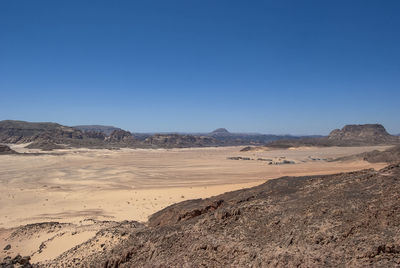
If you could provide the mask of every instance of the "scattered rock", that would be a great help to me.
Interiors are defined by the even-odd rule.
[[[30,262],[30,256],[25,256],[23,257],[19,255],[17,255],[17,256],[13,258],[9,257],[4,258],[0,265],[1,268],[18,268],[16,267],[23,268],[29,268],[33,267]]]
[[[254,160],[248,157],[227,157],[228,160]]]

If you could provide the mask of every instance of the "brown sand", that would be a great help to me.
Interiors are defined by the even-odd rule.
[[[0,246],[1,256],[10,254],[14,252],[29,255],[36,252],[40,243],[49,239],[46,235],[38,235],[36,240],[31,238],[29,243],[22,239],[9,239],[10,228],[25,224],[49,221],[69,222],[81,226],[83,221],[88,219],[120,221],[125,220],[146,221],[149,215],[171,204],[189,199],[210,197],[225,192],[258,185],[269,179],[285,176],[328,174],[371,168],[379,169],[385,166],[385,163],[371,164],[364,161],[330,162],[322,160],[310,160],[310,157],[319,159],[334,158],[378,149],[382,150],[389,147],[360,147],[302,148],[253,152],[240,152],[241,147],[174,149],[124,149],[116,151],[79,149],[56,150],[63,155],[51,155],[45,154],[37,156],[21,155],[8,155],[0,156]],[[63,229],[62,234],[47,242],[49,246],[41,252],[34,255],[33,261],[40,261],[53,258],[70,248],[92,237],[95,233],[95,229],[83,229],[72,236],[73,231]],[[270,165],[265,161],[256,161],[257,157],[276,160],[282,158],[297,162],[287,165]],[[8,252],[1,251],[5,245],[12,242],[15,248]],[[233,156],[249,157],[255,160],[227,160]],[[18,151],[26,150],[19,146],[13,146]]]

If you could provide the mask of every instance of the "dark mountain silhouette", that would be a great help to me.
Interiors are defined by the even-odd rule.
[[[229,135],[231,134],[227,129],[223,128],[219,128],[215,130],[210,133],[212,135]]]

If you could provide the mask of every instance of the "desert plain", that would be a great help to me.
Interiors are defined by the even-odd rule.
[[[24,148],[24,145],[11,145],[12,149],[24,154],[0,156],[0,249],[13,242],[13,250],[3,251],[1,255],[17,253],[32,255],[41,243],[49,238],[44,234],[39,234],[29,242],[20,240],[10,241],[9,236],[12,229],[21,225],[44,222],[54,222],[71,223],[71,230],[63,227],[62,240],[52,240],[51,251],[40,251],[33,257],[33,261],[42,261],[51,259],[65,251],[95,235],[98,228],[86,228],[95,221],[134,221],[145,222],[150,215],[172,204],[189,199],[205,198],[226,192],[258,185],[270,179],[287,176],[331,174],[371,168],[378,169],[383,168],[387,163],[370,163],[362,160],[340,161],[330,161],[337,158],[369,151],[386,149],[390,146],[344,147],[330,147],[326,148],[306,147],[283,149],[267,149],[245,152],[239,151],[244,147],[220,147],[173,149],[122,149],[118,150],[73,148],[47,152]],[[286,159],[290,164],[279,164]],[[232,157],[243,157],[233,161]]]
[[[373,147],[343,147],[313,148],[309,147],[281,150],[267,150],[252,152],[240,152],[241,147],[223,147],[176,149],[131,149],[111,150],[75,149],[61,150],[33,155],[0,155],[0,227],[7,228],[25,224],[47,221],[78,222],[84,219],[115,220],[129,220],[146,221],[149,215],[171,204],[188,199],[204,198],[225,192],[261,184],[269,179],[285,176],[294,176],[328,174],[371,168],[381,169],[385,164],[373,164],[363,161],[330,162],[326,160],[377,149],[381,151],[389,147],[382,146]],[[286,159],[296,164],[269,165],[267,161],[256,160],[260,158],[265,159]],[[34,150],[27,150],[20,146],[11,146],[16,150],[22,152],[39,152]],[[227,158],[239,156],[252,160],[232,160]]]

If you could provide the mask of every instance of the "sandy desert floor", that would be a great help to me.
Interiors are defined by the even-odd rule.
[[[60,150],[38,155],[0,155],[0,251],[10,241],[6,239],[10,233],[10,228],[26,224],[42,222],[55,221],[83,226],[83,222],[94,220],[105,220],[118,221],[127,220],[146,221],[149,215],[171,204],[189,199],[204,198],[225,192],[258,185],[270,179],[285,176],[328,174],[370,168],[381,169],[385,164],[373,164],[362,161],[330,162],[325,160],[377,149],[382,150],[389,148],[384,146],[374,147],[358,147],[304,148],[250,152],[240,152],[241,147],[199,148],[181,149],[137,149],[103,150],[76,149]],[[70,244],[61,243],[63,249],[78,244],[94,235],[97,228],[81,227],[84,231],[73,237],[74,231],[70,231]],[[43,241],[43,236],[32,245],[22,243],[11,251],[29,254]],[[293,161],[297,164],[270,165],[265,161],[259,161],[258,158],[277,160],[282,159]],[[231,160],[226,158],[239,156],[246,157],[253,160]],[[22,146],[12,146],[18,152],[27,152]],[[49,255],[37,255],[36,261],[47,259]],[[63,252],[62,250],[49,253],[53,257]]]

